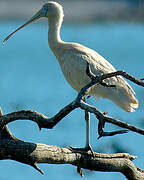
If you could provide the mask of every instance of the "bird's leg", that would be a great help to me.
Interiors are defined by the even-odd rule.
[[[78,148],[70,147],[71,150],[80,151],[85,151],[86,152],[90,151],[93,156],[93,151],[90,145],[90,140],[89,142],[90,137],[89,139],[90,131],[90,113],[87,111],[85,111],[85,115],[86,127],[86,144],[84,148]]]
[[[85,114],[86,128],[86,143],[85,148],[86,150],[90,150],[93,155],[93,151],[90,145],[90,113],[89,112],[85,110]]]
[[[86,143],[85,148],[89,148],[90,144],[89,146],[90,142],[90,137],[89,139],[90,133],[90,116],[89,112],[85,110],[85,114],[86,128]]]
[[[90,136],[89,138],[90,134],[90,113],[89,112],[85,110],[85,114],[86,128],[86,143],[85,147],[86,149],[90,149]]]

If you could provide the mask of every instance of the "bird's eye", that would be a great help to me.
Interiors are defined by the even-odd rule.
[[[44,5],[42,8],[42,12],[43,16],[46,16],[47,12],[47,6]]]

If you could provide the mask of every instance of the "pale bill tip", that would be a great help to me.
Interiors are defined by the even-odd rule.
[[[5,41],[3,40],[2,42],[4,46],[5,42]]]
[[[2,41],[3,45],[5,44],[7,40],[5,39]]]

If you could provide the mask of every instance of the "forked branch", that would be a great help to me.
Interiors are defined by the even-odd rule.
[[[7,127],[7,124],[13,121],[21,119],[34,121],[40,129],[43,128],[51,129],[60,121],[71,112],[77,108],[79,108],[88,112],[95,114],[95,115],[99,121],[99,125],[98,129],[99,137],[108,136],[118,134],[126,133],[128,130],[144,135],[144,130],[114,118],[107,116],[107,114],[102,112],[95,107],[88,104],[83,101],[84,96],[85,96],[88,89],[92,86],[96,84],[100,84],[106,86],[112,87],[115,85],[108,85],[103,82],[104,79],[120,75],[128,79],[141,86],[144,86],[144,82],[140,79],[137,79],[122,71],[112,72],[114,73],[105,74],[95,77],[91,72],[88,64],[86,72],[91,79],[91,82],[83,88],[81,90],[76,99],[62,109],[55,115],[52,117],[48,117],[38,112],[33,111],[29,110],[25,110],[19,111],[4,115],[1,114],[0,119],[0,131],[1,129],[0,138],[0,159],[12,159],[32,166],[41,173],[44,173],[37,167],[37,163],[42,163],[65,164],[71,164],[77,166],[78,171],[82,176],[82,172],[81,168],[98,171],[107,171],[120,172],[124,174],[127,179],[132,180],[140,180],[144,178],[143,170],[136,168],[132,162],[136,157],[124,153],[116,154],[102,154],[96,153],[92,156],[88,153],[79,151],[75,151],[67,148],[62,148],[54,146],[50,146],[42,144],[39,144],[24,142],[18,139],[11,134]],[[111,123],[122,128],[124,128],[127,130],[123,130],[111,132],[104,132],[104,127],[105,123]]]

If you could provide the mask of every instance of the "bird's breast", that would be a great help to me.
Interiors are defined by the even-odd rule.
[[[61,67],[63,73],[65,77],[68,82],[75,90],[80,91],[80,89],[90,82],[90,79],[86,74],[87,63],[81,60],[82,59],[77,57],[75,58],[70,58],[64,59],[66,58],[64,55],[64,57],[60,59],[59,63]]]

